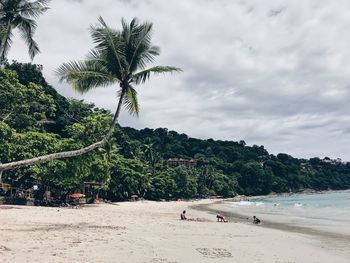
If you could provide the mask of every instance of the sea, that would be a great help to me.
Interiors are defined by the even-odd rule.
[[[233,202],[229,203],[229,210],[235,213],[247,216],[247,221],[253,216],[258,217],[262,222],[266,221],[280,223],[312,229],[330,233],[344,235],[350,237],[350,190],[344,191],[328,191],[319,193],[283,195],[273,196],[254,199],[247,201]]]

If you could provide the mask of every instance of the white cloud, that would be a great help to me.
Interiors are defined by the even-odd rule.
[[[231,1],[227,0],[148,0],[143,1],[89,0],[81,1],[53,0],[50,11],[40,18],[36,38],[43,52],[33,62],[44,64],[45,76],[64,95],[82,98],[71,90],[67,84],[58,84],[53,72],[63,61],[82,59],[92,45],[88,30],[90,24],[96,23],[98,15],[102,15],[110,25],[119,26],[121,17],[128,19],[135,17],[154,22],[154,42],[163,48],[158,64],[179,66],[185,70],[182,74],[155,78],[147,84],[139,87],[139,96],[142,109],[140,119],[131,119],[125,112],[121,118],[121,124],[137,127],[165,127],[197,137],[236,140],[244,139],[249,144],[261,144],[274,153],[287,152],[299,157],[326,156],[343,158],[350,161],[350,154],[347,149],[350,131],[349,118],[350,107],[348,102],[350,98],[349,84],[350,68],[347,64],[350,60],[349,37],[350,19],[348,13],[350,2],[346,0],[333,1],[329,0],[292,1],[272,0]],[[114,88],[101,88],[87,94],[82,97],[96,104],[113,110],[116,101]],[[9,57],[22,61],[27,61],[26,49],[21,41],[17,39]]]

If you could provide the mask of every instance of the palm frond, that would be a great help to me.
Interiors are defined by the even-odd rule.
[[[133,80],[135,83],[136,84],[144,83],[149,79],[151,74],[160,74],[170,72],[170,73],[175,72],[182,72],[182,69],[176,67],[168,66],[156,66],[139,72],[133,75]]]
[[[124,40],[124,41],[129,39],[130,35],[130,27],[126,20],[123,17],[121,21],[122,27],[122,32],[121,34]],[[131,21],[133,22],[133,24],[138,22],[136,21]]]
[[[104,55],[101,51],[96,49],[91,49],[93,50],[90,50],[87,56],[88,61],[89,60],[104,61]]]
[[[50,1],[51,0],[39,0],[32,2],[24,1],[24,2],[17,11],[23,16],[30,18],[37,18],[49,9],[48,5]]]
[[[153,46],[149,47],[144,47],[140,48],[137,57],[137,64],[134,65],[133,71],[140,70],[141,68],[141,70],[145,69],[148,64],[154,62],[156,55],[157,57],[160,53],[160,48],[156,46]]]
[[[124,98],[123,103],[125,107],[131,115],[139,116],[139,106],[137,96],[137,92],[133,86],[129,85],[125,94]]]
[[[60,81],[66,81],[71,84],[74,89],[82,93],[84,93],[94,88],[101,86],[109,86],[117,81],[107,70],[102,64],[97,61],[91,61],[87,60],[82,62],[75,62],[75,61],[62,64],[56,71],[56,75],[60,76]]]
[[[48,10],[48,5],[51,0],[38,0],[34,1],[26,0],[1,0],[0,5],[0,38],[1,60],[2,62],[5,59],[8,51],[11,45],[11,38],[13,29],[18,28],[21,34],[21,36],[27,44],[29,50],[29,54],[31,59],[39,52],[38,44],[34,41],[33,36],[37,25],[34,19],[38,18],[43,13]]]
[[[120,36],[120,32],[119,32],[108,27],[102,17],[99,17],[98,20],[100,24],[96,26],[90,26],[90,33],[94,43],[96,44],[95,49],[104,54],[105,58],[108,60],[107,63],[110,70],[111,71],[116,74],[120,74],[123,68],[125,68],[125,62],[123,54],[123,43]],[[120,75],[119,78],[122,79],[122,75]]]
[[[33,59],[35,55],[39,53],[40,51],[37,43],[33,40],[33,35],[37,26],[35,20],[29,19],[23,17],[19,17],[18,20],[18,27],[21,33],[21,36],[24,40],[28,47],[28,51],[31,59]]]
[[[149,53],[154,56],[156,56],[160,55],[160,48],[157,46],[151,46],[148,51],[148,53]]]
[[[129,27],[123,26],[123,33],[125,44],[126,49],[125,51],[126,59],[129,65],[128,70],[132,72],[136,70],[138,66],[145,69],[147,62],[153,62],[153,56],[151,53],[148,61],[143,60],[142,56],[146,54],[151,47],[151,43],[152,33],[153,24],[148,22],[143,23],[139,24],[136,18],[132,20]]]

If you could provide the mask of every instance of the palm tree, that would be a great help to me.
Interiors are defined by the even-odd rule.
[[[133,19],[129,25],[122,19],[122,29],[121,31],[110,28],[100,16],[98,26],[91,26],[91,35],[95,44],[95,48],[91,50],[84,61],[64,63],[58,68],[57,73],[61,81],[66,81],[71,84],[74,89],[83,93],[95,88],[108,86],[116,84],[119,98],[115,114],[108,132],[100,141],[78,150],[56,153],[26,160],[13,162],[4,164],[0,164],[0,170],[7,170],[49,161],[55,159],[78,156],[91,151],[104,145],[110,138],[115,128],[123,104],[131,114],[139,115],[139,106],[137,98],[137,94],[134,85],[147,82],[151,74],[182,71],[178,68],[169,66],[157,66],[146,68],[147,64],[153,62],[156,56],[160,55],[160,48],[151,44],[152,29],[153,25],[147,22],[140,24],[137,19]]]
[[[145,160],[151,167],[152,169],[152,174],[154,174],[155,170],[155,166],[156,164],[161,158],[160,154],[156,150],[155,144],[148,140],[147,139],[146,144],[143,145],[143,152]]]
[[[48,10],[48,6],[49,0],[39,0],[32,2],[25,0],[0,0],[0,64],[2,64],[6,59],[7,54],[11,46],[12,42],[13,30],[17,28],[20,32],[22,37],[28,46],[30,58],[33,59],[36,54],[40,52],[38,45],[34,40],[33,36],[37,26],[35,19]]]

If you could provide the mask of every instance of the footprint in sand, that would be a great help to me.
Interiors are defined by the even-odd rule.
[[[149,262],[152,263],[178,263],[174,261],[168,261],[167,259],[163,258],[154,258]]]
[[[5,246],[1,245],[0,248],[0,253],[3,252],[13,251],[11,249]]]
[[[196,248],[197,251],[205,257],[212,258],[229,258],[233,257],[231,253],[227,250],[222,248]]]

